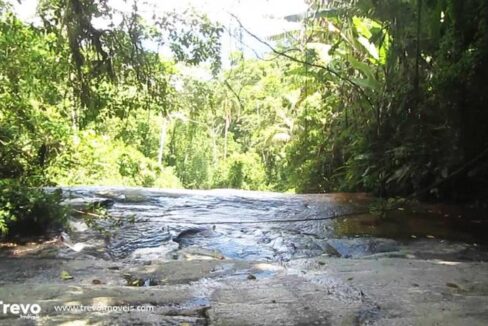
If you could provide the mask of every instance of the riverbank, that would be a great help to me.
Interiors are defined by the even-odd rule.
[[[411,222],[401,225],[401,234],[391,225],[398,225],[398,221],[375,219],[368,215],[339,219],[316,218],[363,210],[368,201],[363,195],[323,195],[301,196],[264,193],[166,192],[136,189],[71,188],[71,201],[81,205],[101,199],[114,201],[107,212],[123,222],[118,225],[104,224],[110,235],[90,228],[80,217],[71,219],[71,231],[61,239],[16,245],[3,244],[0,254],[0,298],[4,303],[39,304],[42,312],[24,319],[13,313],[0,314],[1,325],[133,325],[335,325],[339,324],[392,325],[485,325],[488,321],[488,249],[478,233],[459,228],[452,217],[415,215]],[[403,211],[393,219],[408,218]],[[97,307],[100,311],[87,311],[87,307]],[[276,223],[280,219],[298,222]],[[116,311],[131,306],[132,311]]]

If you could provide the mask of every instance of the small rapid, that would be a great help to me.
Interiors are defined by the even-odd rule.
[[[108,220],[101,220],[100,224],[108,231],[104,239],[104,250],[112,260],[164,260],[203,258],[285,262],[292,259],[313,257],[323,255],[342,257],[351,257],[398,250],[399,242],[414,241],[418,238],[431,239],[436,238],[474,243],[484,238],[485,224],[480,225],[459,219],[447,218],[443,214],[415,213],[401,209],[390,213],[388,219],[368,214],[368,206],[375,199],[365,194],[326,194],[298,195],[264,192],[229,190],[194,191],[190,190],[164,190],[144,188],[110,187],[71,187],[63,189],[68,203],[101,203],[106,206],[108,215],[120,223],[115,226]],[[81,237],[90,243],[90,234]]]

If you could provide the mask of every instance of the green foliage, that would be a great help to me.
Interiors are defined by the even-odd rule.
[[[277,43],[274,55],[265,55],[265,60],[247,59],[244,53],[232,53],[229,68],[219,72],[221,26],[196,13],[160,15],[156,12],[149,22],[144,20],[135,1],[132,10],[119,12],[110,7],[108,1],[42,0],[39,7],[40,25],[27,25],[10,12],[10,7],[0,1],[0,179],[3,185],[0,206],[0,229],[22,229],[29,220],[32,225],[57,224],[64,219],[56,208],[59,198],[36,189],[48,185],[112,184],[134,186],[204,188],[227,187],[247,189],[310,192],[351,191],[371,191],[381,195],[406,196],[410,194],[455,199],[474,193],[486,192],[488,181],[488,130],[485,126],[488,116],[488,6],[485,0],[405,0],[308,1],[310,9],[307,13],[288,17],[292,21],[303,20],[304,29],[270,37]],[[173,58],[164,58],[154,49],[165,45],[173,51]],[[207,66],[207,78],[197,77],[202,66]],[[97,28],[96,21],[105,21],[107,26]]]
[[[67,210],[59,205],[62,198],[60,189],[50,193],[44,192],[41,190],[27,187],[12,180],[0,179],[0,236],[33,235],[39,235],[64,225],[67,217]]]
[[[217,187],[228,188],[251,190],[266,190],[266,173],[265,168],[259,156],[255,153],[249,153],[241,154],[235,153],[220,164],[215,177],[214,182]]]
[[[120,84],[132,84],[136,89],[150,94],[146,105],[162,105],[165,99],[167,83],[159,78],[164,70],[158,53],[146,49],[148,43],[156,47],[169,46],[176,60],[193,65],[209,61],[215,71],[220,65],[220,48],[219,37],[222,31],[221,27],[211,22],[204,16],[188,12],[183,15],[172,13],[165,13],[162,17],[156,10],[152,14],[152,21],[146,21],[140,13],[137,3],[133,3],[130,11],[118,11],[111,8],[107,1],[83,0],[41,0],[39,6],[39,14],[46,30],[53,32],[59,43],[64,44],[69,54],[70,82],[74,97],[79,101],[79,107],[73,118],[75,124],[82,128],[96,119],[106,103],[100,95],[98,87],[101,83]],[[105,21],[108,26],[100,28],[94,27],[94,20]],[[117,22],[114,17],[123,18]]]
[[[81,215],[85,223],[92,229],[96,231],[105,237],[109,237],[120,228],[123,224],[128,223],[135,223],[135,215],[127,216],[120,216],[116,217],[109,214],[105,207],[96,206],[80,211],[76,212]]]
[[[367,190],[384,195],[406,195],[414,193],[421,196],[454,199],[471,192],[483,192],[487,184],[488,167],[485,163],[488,136],[482,124],[487,118],[484,106],[486,102],[488,70],[487,53],[488,7],[485,1],[404,1],[335,1],[325,5],[319,1],[311,1],[313,15],[302,15],[306,27],[304,39],[294,43],[315,51],[312,55],[297,56],[297,62],[303,61],[303,68],[296,67],[293,73],[314,78],[306,85],[307,93],[317,98],[311,106],[305,99],[303,112],[294,123],[299,127],[287,151],[289,173],[291,184],[301,191]]]
[[[145,49],[143,42],[164,43],[168,40],[176,54],[176,59],[192,65],[209,61],[215,69],[220,64],[218,38],[222,29],[202,16],[192,14],[185,17],[174,15],[157,19],[159,28],[155,28],[142,20],[135,7],[131,14],[116,13],[123,16],[121,25],[98,29],[93,26],[93,18],[104,16],[109,22],[115,12],[104,2],[69,0],[45,0],[40,2],[39,11],[42,25],[28,25],[16,18],[8,6],[0,5],[0,179],[2,183],[0,228],[2,233],[23,233],[30,228],[35,233],[60,224],[64,219],[59,206],[59,196],[44,194],[39,188],[53,183],[70,184],[113,184],[170,187],[182,186],[172,167],[157,164],[158,134],[159,124],[152,117],[167,114],[173,90],[168,81],[175,73],[174,62],[162,59],[159,54]]]
[[[106,135],[100,135],[91,130],[87,130],[74,136],[69,148],[62,154],[58,155],[48,170],[49,174],[57,184],[66,185],[117,185],[171,188],[180,188],[181,184],[171,168],[158,167],[155,161],[148,158],[135,148],[119,140],[114,140]]]
[[[59,203],[61,199],[60,191],[48,194],[36,187],[50,182],[43,171],[63,147],[69,127],[65,125],[61,109],[65,107],[60,93],[66,88],[56,86],[56,82],[64,76],[62,69],[64,63],[62,47],[57,45],[51,33],[45,33],[25,25],[9,12],[4,12],[0,19],[0,230],[1,234],[10,236],[39,234],[62,225],[66,219],[66,213]]]

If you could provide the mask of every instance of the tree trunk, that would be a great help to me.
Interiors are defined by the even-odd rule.
[[[167,117],[161,115],[162,120],[160,138],[159,144],[158,159],[158,165],[161,167],[164,156],[164,149],[166,140],[167,128],[168,121]]]

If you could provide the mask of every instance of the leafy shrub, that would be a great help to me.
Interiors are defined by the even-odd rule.
[[[225,161],[221,164],[215,176],[214,182],[216,187],[226,187],[249,190],[266,190],[266,173],[265,168],[258,154],[250,152],[246,153],[236,153],[232,155]]]
[[[51,193],[47,193],[39,189],[27,187],[15,181],[3,179],[0,183],[0,235],[12,237],[18,235],[39,235],[53,229],[58,228],[65,224],[67,217],[67,210],[60,203],[62,199],[62,195],[61,190],[56,190]]]
[[[183,188],[183,186],[180,180],[176,175],[174,169],[174,167],[161,167],[157,176],[154,180],[152,186],[158,188],[164,188],[168,189],[175,188]]]
[[[118,140],[113,139],[106,135],[101,135],[91,130],[87,130],[74,137],[69,149],[56,158],[48,173],[57,184],[66,185],[116,185],[173,188],[182,187],[180,181],[175,175],[173,169],[158,166],[157,162],[147,157],[137,149]]]

